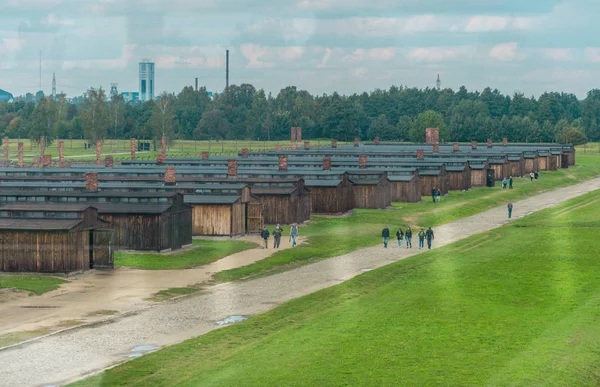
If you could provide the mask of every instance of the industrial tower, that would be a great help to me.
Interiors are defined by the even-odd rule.
[[[56,82],[55,73],[53,73],[52,88],[52,96],[56,96]]]
[[[437,78],[436,84],[437,90],[440,90],[441,86],[441,82],[439,74],[438,73]]]

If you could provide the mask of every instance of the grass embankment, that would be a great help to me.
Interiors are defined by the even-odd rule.
[[[164,254],[154,253],[124,252],[115,252],[115,266],[124,266],[147,270],[185,269],[210,263],[232,254],[257,247],[254,243],[243,241],[224,241],[202,240],[193,240],[193,248],[184,252]]]
[[[600,326],[600,263],[599,258],[600,192],[596,191],[516,221],[510,225],[431,251],[361,275],[347,282],[289,302],[267,313],[142,357],[81,382],[75,386],[213,386],[248,385],[259,386],[428,385],[597,386],[600,382],[599,366]]]
[[[12,288],[30,292],[36,295],[40,295],[46,292],[54,290],[59,288],[61,284],[68,282],[68,281],[59,278],[47,276],[29,276],[7,275],[0,275],[0,288]]]
[[[566,186],[600,176],[600,155],[577,155],[577,166],[556,171],[541,171],[539,181],[530,182],[529,178],[514,179],[514,190],[502,190],[499,181],[494,188],[481,187],[465,192],[453,191],[439,203],[434,204],[429,197],[424,197],[422,203],[394,203],[394,210],[357,210],[349,217],[326,217],[312,216],[310,225],[300,228],[301,235],[308,237],[308,242],[294,249],[277,252],[270,257],[247,266],[228,270],[215,274],[215,279],[219,281],[228,281],[274,273],[318,260],[341,255],[365,247],[376,245],[380,242],[381,229],[387,224],[393,235],[400,225],[404,231],[409,224],[412,228],[436,226],[454,221],[504,204],[509,200],[515,201],[557,188]]]

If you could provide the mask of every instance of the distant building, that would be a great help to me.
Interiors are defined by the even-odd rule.
[[[13,101],[13,95],[1,89],[0,90],[0,102],[9,102]]]
[[[148,101],[154,99],[154,91],[155,83],[154,85],[155,71],[155,64],[148,59],[144,59],[139,64],[139,96],[141,101]]]
[[[122,92],[121,94],[123,97],[123,101],[126,102],[136,102],[140,101],[140,97],[139,99],[140,93],[138,92]]]

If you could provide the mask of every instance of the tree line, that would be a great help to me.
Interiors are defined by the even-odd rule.
[[[249,84],[231,85],[224,93],[211,96],[204,87],[197,90],[187,86],[178,94],[163,93],[155,100],[142,103],[125,103],[120,94],[109,95],[101,88],[88,90],[83,96],[67,100],[65,95],[21,99],[0,105],[0,132],[12,138],[29,138],[35,142],[43,135],[50,141],[55,138],[83,138],[91,141],[107,138],[158,139],[165,134],[171,141],[175,139],[217,139],[290,140],[290,127],[301,127],[304,139],[329,138],[350,142],[355,136],[365,140],[411,141],[424,142],[425,127],[440,127],[440,142],[501,140],[505,136],[512,142],[560,142],[577,144],[600,140],[600,89],[591,90],[583,101],[569,93],[547,92],[536,98],[517,93],[510,96],[488,87],[481,91],[470,91],[464,86],[458,90],[429,88],[423,89],[393,86],[388,89],[349,95],[314,95],[290,85],[274,96]]]

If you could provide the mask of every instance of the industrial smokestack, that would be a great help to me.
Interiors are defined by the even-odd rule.
[[[198,89],[198,78],[195,78],[195,90],[197,93]]]
[[[228,91],[229,83],[229,50],[226,50],[226,86],[225,90],[226,92]]]

